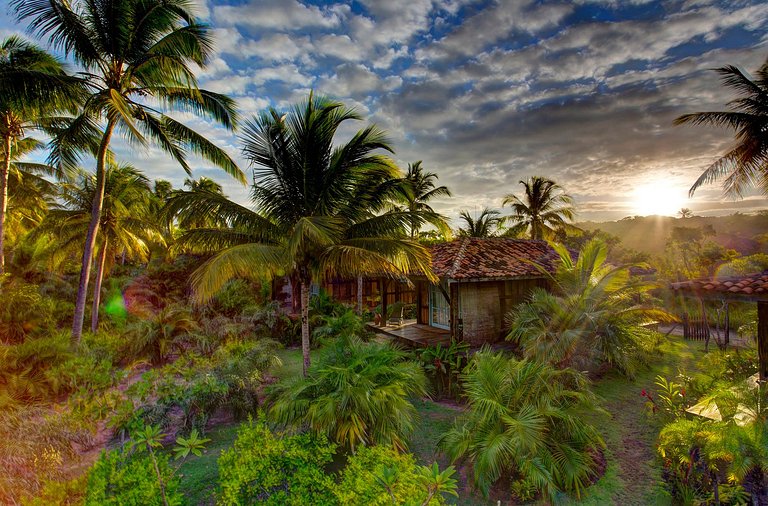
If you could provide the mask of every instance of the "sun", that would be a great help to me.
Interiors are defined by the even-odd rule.
[[[649,184],[638,187],[632,194],[632,199],[630,203],[632,211],[635,215],[646,216],[652,215],[669,216],[673,216],[677,214],[680,209],[687,206],[688,200],[686,189],[673,186],[666,186],[662,184]]]

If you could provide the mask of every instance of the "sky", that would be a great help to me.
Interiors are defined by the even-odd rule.
[[[499,208],[504,195],[521,192],[519,181],[538,174],[556,180],[575,198],[579,220],[613,220],[632,215],[669,214],[686,206],[702,216],[765,209],[766,197],[754,192],[739,202],[723,198],[719,185],[702,187],[690,201],[686,192],[702,171],[733,143],[733,131],[707,127],[673,126],[674,117],[690,112],[724,109],[733,96],[712,69],[731,64],[752,73],[768,58],[768,3],[763,1],[651,0],[577,0],[566,2],[543,0],[359,0],[348,2],[283,0],[199,1],[198,17],[214,29],[217,46],[214,58],[199,74],[201,87],[234,96],[246,118],[270,106],[282,110],[307,97],[310,90],[339,99],[388,132],[400,167],[418,160],[455,194],[433,206],[454,219],[463,208],[477,214],[484,206]],[[119,158],[129,159],[152,179],[164,177],[179,187],[186,175],[158,149],[139,149],[117,141],[114,148]],[[247,162],[240,155],[237,136],[195,117],[180,117],[223,147],[250,173]],[[200,159],[194,162],[194,175],[216,178],[231,198],[245,204],[249,190]],[[12,11],[0,15],[0,36],[24,32],[26,27],[15,23]],[[347,139],[366,122],[356,122],[339,131],[339,140]]]

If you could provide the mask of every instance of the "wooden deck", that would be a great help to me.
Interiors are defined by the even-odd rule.
[[[367,325],[369,329],[378,334],[389,337],[402,344],[412,347],[422,347],[433,346],[439,344],[449,344],[451,340],[450,331],[437,328],[422,324],[418,324],[415,320],[406,320],[402,326],[388,326],[380,327],[369,324]]]

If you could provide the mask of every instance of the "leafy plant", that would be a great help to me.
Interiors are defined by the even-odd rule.
[[[179,489],[179,481],[173,474],[167,455],[155,454],[153,459],[148,453],[129,452],[125,449],[103,452],[89,472],[85,500],[85,505],[111,505],[138,504],[150,506],[175,506],[183,504],[183,497]]]
[[[226,505],[256,504],[277,506],[332,505],[336,504],[333,494],[334,484],[333,479],[323,471],[323,467],[331,461],[335,448],[323,435],[318,437],[307,434],[288,436],[272,433],[262,418],[242,425],[231,449],[223,451],[218,461],[221,492],[218,499],[219,504]]]
[[[308,375],[277,384],[273,390],[274,403],[270,411],[271,417],[280,424],[298,427],[307,427],[314,433],[327,435],[332,441],[353,450],[360,445],[389,444],[402,449],[406,446],[407,437],[413,429],[413,422],[416,412],[409,398],[426,395],[426,378],[420,365],[407,360],[408,355],[386,343],[365,343],[355,337],[347,340],[339,340],[324,350],[316,364],[308,371]]]
[[[485,349],[474,355],[463,378],[468,405],[467,412],[457,420],[455,426],[441,437],[440,445],[454,461],[464,457],[472,463],[475,482],[485,495],[492,485],[504,475],[513,480],[523,480],[551,498],[561,492],[575,493],[578,497],[594,475],[595,457],[604,444],[597,430],[580,417],[584,409],[595,409],[595,399],[582,375],[570,369],[559,370],[543,363],[505,358],[502,354]]]
[[[447,347],[439,343],[434,346],[429,346],[422,351],[419,357],[427,374],[432,377],[438,394],[444,394],[450,396],[457,396],[459,392],[458,385],[459,378],[468,361],[469,353],[469,344],[452,339]]]
[[[188,309],[181,306],[170,305],[155,311],[150,308],[145,309],[142,320],[136,323],[129,331],[132,344],[132,350],[134,358],[149,357],[153,364],[161,364],[166,361],[172,347],[180,344],[181,340],[197,329],[198,325]]]
[[[456,495],[456,481],[453,477],[455,470],[451,467],[441,472],[436,463],[429,467],[416,465],[413,455],[399,452],[392,447],[381,445],[370,447],[363,447],[348,459],[347,464],[342,473],[339,485],[335,489],[336,496],[340,504],[362,504],[377,506],[399,505],[403,504],[424,506],[446,504],[443,495]]]
[[[630,376],[633,374],[636,363],[649,349],[653,334],[645,325],[661,321],[671,321],[675,318],[666,312],[643,303],[641,298],[652,288],[651,284],[630,279],[629,266],[615,267],[607,263],[607,247],[600,239],[592,239],[582,248],[576,261],[571,257],[571,253],[561,245],[553,245],[559,256],[557,270],[554,276],[541,266],[542,273],[549,277],[554,289],[550,291],[540,288],[533,289],[528,301],[520,305],[508,315],[512,327],[506,339],[517,341],[522,347],[524,356],[562,367],[574,366],[581,370],[594,365],[607,364]]]
[[[640,395],[647,399],[646,406],[651,413],[656,414],[663,414],[667,417],[673,419],[683,415],[688,404],[684,385],[667,379],[659,374],[655,379],[654,383],[656,386],[656,396],[643,389]]]
[[[39,335],[51,329],[53,303],[39,294],[38,286],[22,283],[11,283],[0,276],[0,290],[2,294],[2,304],[0,304],[0,342],[7,344],[20,343],[30,336]]]

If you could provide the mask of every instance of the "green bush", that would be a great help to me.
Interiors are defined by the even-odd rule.
[[[427,497],[428,492],[420,476],[419,469],[412,454],[400,453],[388,446],[361,447],[357,453],[349,458],[339,484],[335,489],[340,504],[355,504],[370,506],[382,506],[394,504],[412,504],[421,505]],[[437,493],[428,504],[433,505],[445,504],[443,498]],[[384,483],[389,481],[388,476],[394,476],[393,483],[388,490]],[[390,491],[395,497],[394,503]]]
[[[259,284],[241,279],[235,279],[226,284],[222,290],[218,292],[208,305],[214,311],[230,317],[238,316],[245,310],[259,305],[261,294]]]
[[[84,501],[88,476],[85,474],[77,478],[70,480],[61,481],[55,480],[48,480],[42,486],[40,491],[35,497],[22,500],[22,506],[69,506],[82,504]]]
[[[49,337],[29,339],[19,344],[9,346],[0,344],[0,409],[13,407],[23,403],[30,403],[43,401],[48,399],[57,392],[56,379],[51,377],[46,374],[48,370],[71,359],[73,355],[70,350],[68,335],[61,333]]]
[[[255,422],[251,421],[241,427],[233,447],[223,452],[218,462],[221,490],[218,503],[224,505],[240,505],[251,504],[281,506],[302,506],[310,504],[317,506],[337,504],[333,495],[334,481],[322,468],[330,462],[336,448],[323,437],[314,437],[307,434],[283,437],[272,433],[263,420]]]
[[[163,505],[161,489],[154,468],[153,462],[148,454],[130,453],[124,450],[114,450],[102,453],[89,472],[85,501],[86,506],[118,505],[140,505],[144,506]],[[173,476],[173,472],[168,463],[170,457],[157,453],[156,461],[165,485],[165,493],[169,506],[182,505],[183,497],[179,489],[179,480]]]
[[[274,401],[270,414],[277,423],[298,428],[308,427],[314,432],[327,435],[334,442],[353,450],[359,445],[386,444],[404,448],[413,429],[416,410],[411,402],[412,398],[426,395],[426,377],[420,364],[409,360],[409,355],[387,343],[370,342],[366,343],[356,338],[337,338],[332,345],[322,349],[322,353],[313,363],[306,377],[301,376],[276,384],[273,390]]]
[[[49,410],[35,407],[24,407],[14,410],[0,409],[0,468],[3,472],[0,476],[0,504],[18,504],[24,496],[34,496],[46,481],[60,479],[62,475],[62,467],[64,463],[76,463],[79,456],[73,447],[73,443],[84,449],[92,447],[93,439],[88,427],[84,427],[81,421],[62,413],[54,413]]]
[[[53,304],[51,300],[42,296],[39,291],[38,286],[24,283],[11,283],[0,276],[0,290],[2,290],[2,304],[0,304],[0,342],[8,344],[18,343],[33,335],[42,335],[51,330],[53,322],[52,312]]]

